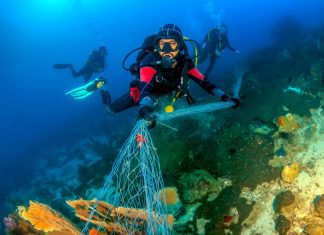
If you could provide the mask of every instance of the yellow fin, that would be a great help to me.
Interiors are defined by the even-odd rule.
[[[165,107],[165,111],[166,113],[170,113],[174,111],[174,109],[172,105],[169,105]]]

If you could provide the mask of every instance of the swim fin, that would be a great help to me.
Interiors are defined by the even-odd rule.
[[[64,69],[69,68],[73,65],[69,64],[55,64],[52,66],[56,69]]]

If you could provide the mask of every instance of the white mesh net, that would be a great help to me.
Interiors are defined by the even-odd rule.
[[[92,201],[85,201],[86,205],[83,204],[75,209],[82,211],[79,217],[87,220],[81,234],[89,234],[90,230],[95,227],[95,230],[91,230],[91,235],[99,234],[146,235],[170,235],[170,227],[173,221],[173,217],[168,215],[164,203],[166,199],[162,189],[164,186],[158,156],[151,137],[148,131],[146,121],[142,120],[137,122],[130,136],[124,144],[101,191],[96,200]],[[193,106],[170,113],[158,113],[157,116],[158,121],[167,120],[197,113],[209,112],[230,107],[235,103],[232,102],[218,102],[210,104]],[[238,97],[238,94],[241,84],[243,73],[237,76],[237,82],[234,86],[234,97]]]
[[[110,234],[157,234],[166,235],[170,234],[167,212],[165,206],[161,203],[165,201],[164,195],[158,192],[163,188],[163,183],[158,156],[151,137],[147,129],[147,125],[145,121],[138,121],[135,126],[130,136],[122,148],[105,183],[105,184],[93,207],[89,218],[81,234],[88,234],[89,230],[93,227],[92,218],[100,218],[100,224],[97,223],[97,231],[101,231]],[[98,206],[103,201],[112,205],[114,209],[107,209],[106,215],[102,215],[102,210],[98,211]],[[111,188],[116,190],[112,197]]]

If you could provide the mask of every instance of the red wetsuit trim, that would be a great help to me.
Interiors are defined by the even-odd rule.
[[[136,104],[139,100],[140,96],[140,90],[136,87],[131,87],[130,90],[129,94],[132,98]]]
[[[200,80],[204,80],[204,75],[196,68],[192,68],[194,69],[189,70],[187,73],[192,76],[195,77]]]
[[[157,71],[154,68],[150,67],[142,67],[140,70],[140,81],[142,82],[149,83],[152,79],[154,75],[155,75]]]

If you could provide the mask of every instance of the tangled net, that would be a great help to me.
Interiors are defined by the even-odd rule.
[[[103,231],[106,234],[121,234],[125,235],[138,234],[157,234],[166,235],[170,234],[170,221],[164,203],[166,195],[158,193],[163,187],[163,181],[158,156],[151,137],[147,129],[147,123],[144,121],[138,121],[135,126],[130,136],[124,144],[98,197],[89,207],[91,211],[81,234],[88,234],[94,224],[97,226],[96,230],[100,235]],[[106,227],[107,220],[113,220],[114,226]],[[99,208],[103,206],[103,201],[108,209],[104,212]],[[100,218],[100,222],[93,223],[93,218]],[[112,189],[116,192],[111,193]]]
[[[74,208],[78,217],[86,221],[82,234],[95,234],[99,235],[103,234],[142,235],[169,235],[171,226],[173,221],[173,217],[167,213],[165,193],[161,193],[164,186],[158,156],[151,137],[148,131],[146,121],[142,120],[137,122],[130,136],[124,144],[101,191],[96,200],[90,201],[80,200],[67,202]],[[171,113],[161,113],[157,114],[158,120],[167,120],[192,114],[204,112],[209,112],[230,107],[235,103],[231,102],[218,102],[210,104],[194,106]],[[237,81],[233,88],[234,92],[234,97],[238,97],[238,94],[241,84],[243,72],[237,76]]]

